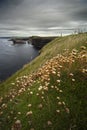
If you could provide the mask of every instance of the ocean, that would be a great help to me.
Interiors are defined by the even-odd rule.
[[[9,77],[13,74],[18,70],[22,68],[24,65],[28,63],[36,57],[37,57],[39,53],[38,50],[33,47],[33,45],[29,44],[26,42],[26,44],[16,44],[14,45],[11,40],[10,42],[8,38],[0,38],[0,81],[6,80]]]

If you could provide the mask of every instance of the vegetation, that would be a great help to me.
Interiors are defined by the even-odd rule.
[[[86,83],[87,77],[87,34],[83,33],[85,34],[81,34],[68,36],[57,38],[48,44],[41,50],[41,54],[33,61],[25,66],[19,71],[7,80],[0,85],[0,130],[10,130],[8,129],[15,130],[86,130],[87,128],[87,100],[86,102],[87,96],[87,81]]]

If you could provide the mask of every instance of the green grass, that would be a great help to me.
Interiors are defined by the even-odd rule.
[[[87,81],[86,83],[87,77],[87,34],[86,33],[82,34],[74,35],[62,37],[57,38],[42,48],[41,53],[37,58],[30,63],[25,66],[11,77],[4,82],[0,84],[0,95],[3,99],[0,98],[0,130],[9,130],[14,125],[16,120],[20,120],[22,126],[21,130],[76,130],[86,130],[87,128],[87,100],[86,102],[87,96]],[[77,48],[78,52],[75,53],[77,54],[73,54],[72,50]],[[85,50],[81,50],[81,46],[85,46],[86,48]],[[28,111],[32,111],[32,115],[27,115]],[[33,105],[32,106],[28,107],[29,104]],[[12,83],[16,83],[13,86]],[[58,54],[60,54],[60,58],[59,56]],[[73,74],[73,76],[71,75],[69,74]],[[82,71],[85,70],[85,72]]]

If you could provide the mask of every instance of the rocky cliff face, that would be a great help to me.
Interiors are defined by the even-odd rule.
[[[50,42],[57,37],[30,37],[30,41],[35,48],[40,49],[45,45]]]

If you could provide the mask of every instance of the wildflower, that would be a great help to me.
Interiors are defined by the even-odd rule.
[[[3,103],[2,106],[2,108],[7,108],[7,104]]]
[[[60,97],[57,97],[58,100],[60,100]]]
[[[11,85],[15,85],[15,83],[11,83]]]
[[[57,76],[60,77],[60,74],[58,72]]]
[[[18,112],[18,115],[21,115],[21,112]]]
[[[39,96],[39,93],[35,94],[38,96]]]
[[[48,126],[52,125],[52,122],[51,121],[47,121]]]
[[[38,89],[39,91],[42,90],[43,87],[41,85]]]
[[[58,91],[61,93],[64,91],[60,90]]]
[[[57,86],[55,86],[55,89],[57,89]]]
[[[60,102],[58,102],[58,105],[62,105],[62,103]]]
[[[13,100],[15,97],[13,94],[12,96]]]
[[[73,82],[75,82],[75,79],[72,79]]]
[[[19,120],[15,121],[15,123],[12,128],[13,130],[18,129],[20,130],[22,127],[21,122],[22,121]]]
[[[60,68],[62,68],[61,64],[59,67]]]
[[[41,98],[44,99],[43,95]]]
[[[38,107],[39,108],[41,109],[43,106],[42,104],[39,104]]]
[[[60,110],[56,110],[57,113],[60,113]]]
[[[52,74],[56,74],[56,72],[54,71],[52,71]]]
[[[59,91],[59,88],[56,88],[57,91]]]
[[[87,48],[85,46],[81,46],[81,49],[85,50]]]
[[[49,84],[49,82],[45,82],[45,86],[48,86]]]
[[[48,87],[44,87],[44,90],[48,91]]]
[[[66,107],[65,109],[68,114],[70,113],[70,112],[69,108]]]
[[[51,86],[52,90],[54,87],[55,86]]]
[[[26,116],[32,115],[33,114],[32,111],[30,111],[26,113]]]
[[[57,83],[60,83],[60,80],[57,80]]]
[[[82,71],[83,73],[87,73],[87,69],[83,69]]]
[[[32,95],[33,93],[31,90],[30,94]]]
[[[71,73],[68,75],[72,76],[75,74]]]
[[[28,104],[28,107],[31,107],[32,105],[33,104]]]
[[[65,105],[65,102],[62,102],[63,105]]]
[[[1,111],[0,114],[1,116],[3,113],[3,111]]]

